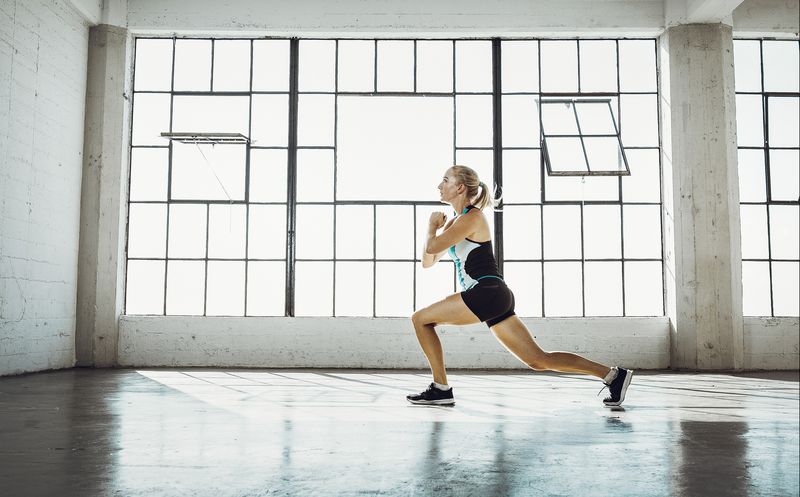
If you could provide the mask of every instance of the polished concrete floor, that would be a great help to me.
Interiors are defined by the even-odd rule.
[[[5,496],[317,496],[581,496],[798,495],[800,467],[798,437],[800,408],[798,373],[718,374],[636,373],[623,410],[602,407],[599,381],[583,376],[517,372],[450,372],[457,403],[455,407],[408,406],[403,396],[426,387],[429,380],[424,372],[320,370],[74,369],[0,378],[0,495]]]

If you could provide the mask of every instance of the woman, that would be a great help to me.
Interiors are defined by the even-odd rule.
[[[603,401],[606,406],[618,406],[622,403],[633,372],[624,368],[608,367],[568,352],[545,352],[537,345],[526,327],[514,312],[514,296],[503,280],[493,255],[489,225],[482,211],[492,200],[486,186],[471,168],[457,165],[447,170],[439,187],[441,201],[452,206],[457,215],[446,223],[446,214],[435,211],[430,218],[422,262],[423,268],[431,268],[448,250],[455,263],[458,279],[464,291],[457,293],[414,313],[412,319],[416,334],[433,374],[433,382],[423,393],[406,396],[409,402],[416,404],[454,405],[453,390],[447,383],[442,347],[435,330],[436,325],[467,325],[484,321],[498,340],[513,354],[532,369],[585,373],[602,379],[611,392]]]

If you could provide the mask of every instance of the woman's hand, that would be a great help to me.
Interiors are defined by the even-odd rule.
[[[435,230],[437,230],[444,226],[446,222],[446,215],[442,212],[433,212],[430,217],[429,222],[429,227]]]

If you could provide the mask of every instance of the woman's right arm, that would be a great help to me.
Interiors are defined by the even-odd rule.
[[[428,268],[432,267],[435,263],[439,261],[447,251],[447,249],[435,254],[430,254],[426,252],[425,247],[427,240],[423,243],[422,252],[422,268]],[[443,231],[447,230],[452,224],[455,218],[451,218],[444,226]]]

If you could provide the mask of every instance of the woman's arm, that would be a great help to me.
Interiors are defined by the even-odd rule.
[[[457,218],[446,227],[440,235],[436,235],[437,228],[432,224],[429,225],[428,234],[423,253],[423,264],[427,253],[434,257],[430,265],[437,261],[449,247],[454,245],[474,233],[477,229],[481,220],[481,213],[478,211],[468,213]]]
[[[428,233],[422,252],[422,268],[430,268],[443,257],[447,250],[447,248],[434,254],[431,254],[426,251],[428,241],[433,235],[435,238],[437,229],[433,227],[429,223],[428,229]],[[446,231],[453,223],[455,218],[448,220],[443,229]]]

